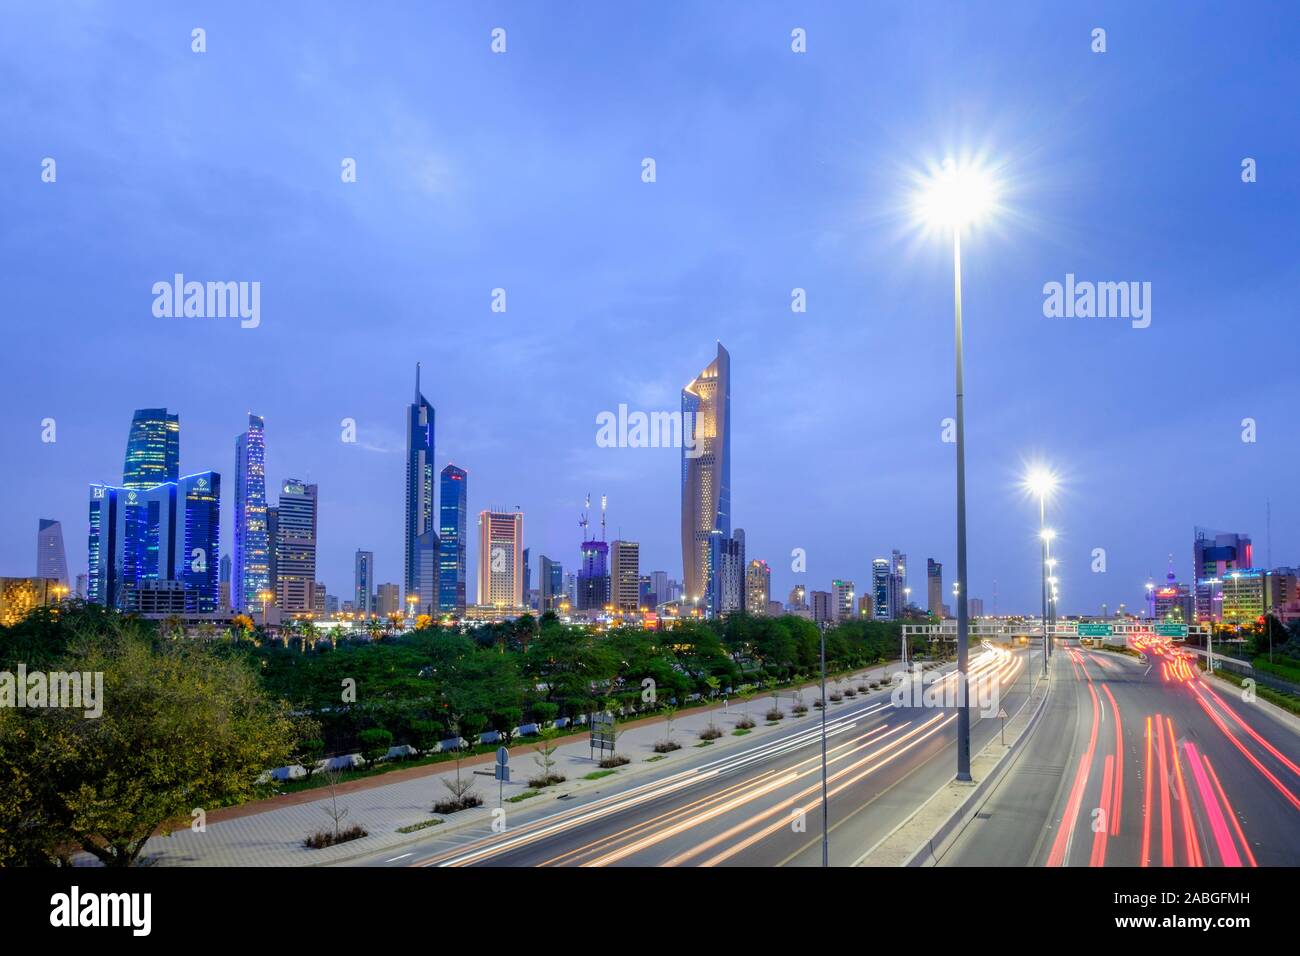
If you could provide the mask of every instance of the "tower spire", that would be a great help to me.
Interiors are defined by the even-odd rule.
[[[414,402],[418,405],[421,399],[420,384],[420,370],[421,364],[417,361],[416,369],[415,388],[415,395]]]

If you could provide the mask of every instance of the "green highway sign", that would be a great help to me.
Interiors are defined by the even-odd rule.
[[[1180,624],[1158,623],[1154,626],[1154,631],[1155,635],[1159,636],[1181,638],[1186,638],[1188,634],[1188,629],[1186,624]]]
[[[1113,632],[1111,624],[1089,623],[1080,623],[1077,627],[1077,634],[1081,637],[1102,637],[1111,636]]]

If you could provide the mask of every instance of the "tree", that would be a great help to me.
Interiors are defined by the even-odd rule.
[[[362,731],[359,736],[362,758],[368,769],[387,755],[393,743],[393,734],[385,728],[373,727]]]
[[[70,709],[0,710],[0,766],[24,796],[21,804],[0,798],[0,859],[32,852],[22,841],[35,840],[52,859],[59,845],[76,844],[108,866],[133,866],[150,836],[169,831],[169,821],[190,818],[191,809],[245,800],[255,795],[257,778],[268,769],[287,763],[295,733],[286,704],[270,700],[259,687],[256,675],[242,662],[203,645],[167,641],[155,647],[139,624],[129,621],[79,647],[59,662],[62,670],[103,673],[104,708],[96,719]]]
[[[563,782],[564,778],[554,773],[555,761],[554,757],[559,745],[557,740],[560,732],[558,728],[548,728],[540,733],[541,742],[534,747],[536,754],[533,759],[542,771],[541,776],[532,780],[530,784],[541,786],[547,786],[553,783]]]
[[[310,779],[318,767],[319,763],[325,756],[325,745],[320,736],[321,730],[319,722],[305,717],[300,717],[294,720],[294,745],[290,755],[290,761],[303,767],[305,779]]]

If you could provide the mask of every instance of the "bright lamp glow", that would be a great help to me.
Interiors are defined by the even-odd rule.
[[[1041,533],[1041,538],[1045,541],[1050,541],[1054,539],[1056,533],[1051,529],[1043,529]]]
[[[1058,478],[1049,468],[1037,466],[1031,469],[1023,480],[1024,487],[1034,496],[1043,499],[1049,497],[1055,490],[1058,484]]]
[[[928,173],[922,180],[914,202],[914,213],[919,220],[933,227],[961,228],[985,218],[997,205],[999,190],[992,173],[972,162],[949,159]]]

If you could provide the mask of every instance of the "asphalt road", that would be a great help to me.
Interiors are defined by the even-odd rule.
[[[544,805],[509,810],[506,832],[494,833],[485,825],[430,839],[395,858],[359,861],[361,865],[556,865],[815,866],[821,863],[820,717],[814,709],[809,716],[783,721],[790,726],[746,749],[711,759],[707,747],[661,778],[568,801],[547,800]],[[955,709],[917,700],[918,706],[893,707],[888,690],[832,706],[827,716],[830,865],[851,865],[953,776],[955,762]],[[1000,689],[996,708],[1013,716],[1027,698],[1037,654],[976,648],[972,654],[971,676],[983,676]],[[972,747],[977,750],[1000,730],[997,718],[979,716],[984,700],[972,706]]]
[[[1262,708],[1242,700],[1241,692],[1204,681],[1184,652],[1163,644],[1146,648],[1147,660],[1067,646],[1053,657],[1052,695],[1037,729],[989,799],[940,860],[938,865],[961,866],[1300,866],[1300,736]]]

